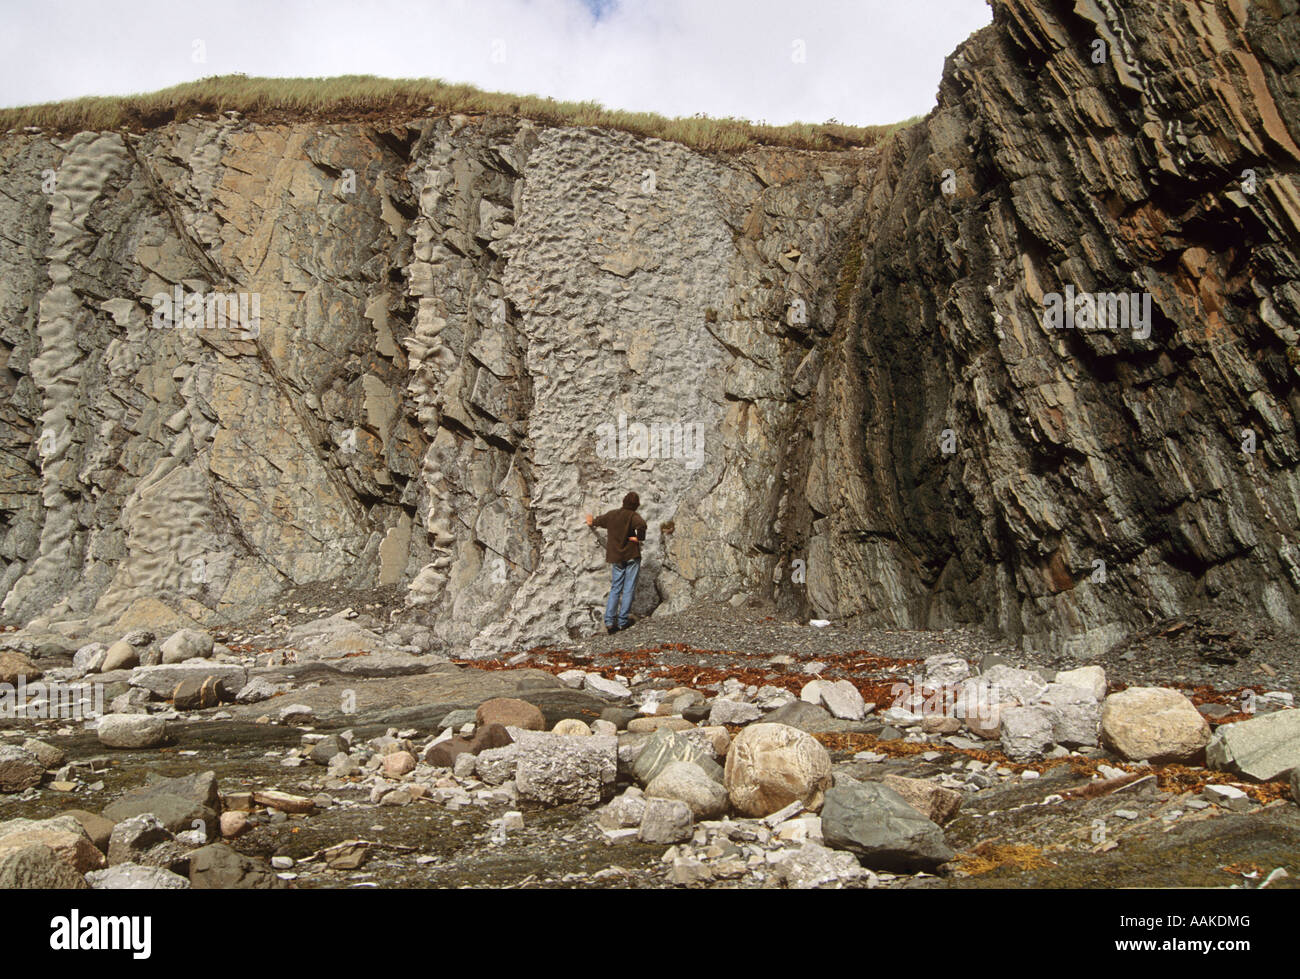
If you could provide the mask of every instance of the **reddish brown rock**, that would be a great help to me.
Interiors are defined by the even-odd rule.
[[[481,751],[492,748],[502,748],[514,742],[502,724],[491,724],[478,729],[472,738],[456,737],[442,741],[432,746],[425,752],[424,761],[431,766],[451,768],[457,755],[467,752],[477,756]]]
[[[26,656],[11,650],[2,650],[0,654],[0,683],[5,683],[17,685],[21,679],[26,683],[30,683],[40,679],[43,674]]]

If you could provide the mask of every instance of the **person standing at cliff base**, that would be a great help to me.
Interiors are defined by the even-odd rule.
[[[624,498],[621,508],[609,511],[594,519],[590,513],[584,514],[587,526],[607,529],[606,560],[612,566],[612,580],[604,618],[607,633],[613,634],[635,623],[629,616],[640,566],[640,545],[645,540],[647,528],[645,520],[636,513],[640,501],[636,492],[629,492]]]

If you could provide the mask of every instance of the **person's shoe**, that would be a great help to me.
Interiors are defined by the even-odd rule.
[[[607,625],[606,630],[607,634],[612,635],[619,631],[619,626]]]
[[[619,627],[620,630],[624,630],[636,624],[636,619],[629,617],[624,625]]]

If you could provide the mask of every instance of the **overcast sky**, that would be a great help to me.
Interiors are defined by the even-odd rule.
[[[0,105],[14,106],[81,96],[145,92],[210,75],[233,73],[287,77],[361,74],[467,82],[488,90],[600,102],[608,108],[652,111],[671,116],[733,116],[779,124],[795,121],[877,124],[924,113],[933,105],[944,59],[964,38],[992,20],[986,0],[372,0],[216,0],[192,5],[181,0],[0,0]]]

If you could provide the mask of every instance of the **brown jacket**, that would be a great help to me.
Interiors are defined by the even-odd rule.
[[[608,512],[594,519],[591,526],[607,529],[606,558],[607,563],[620,563],[641,557],[640,542],[645,540],[647,529],[646,521],[633,510],[619,508]],[[635,539],[629,542],[629,537]]]

